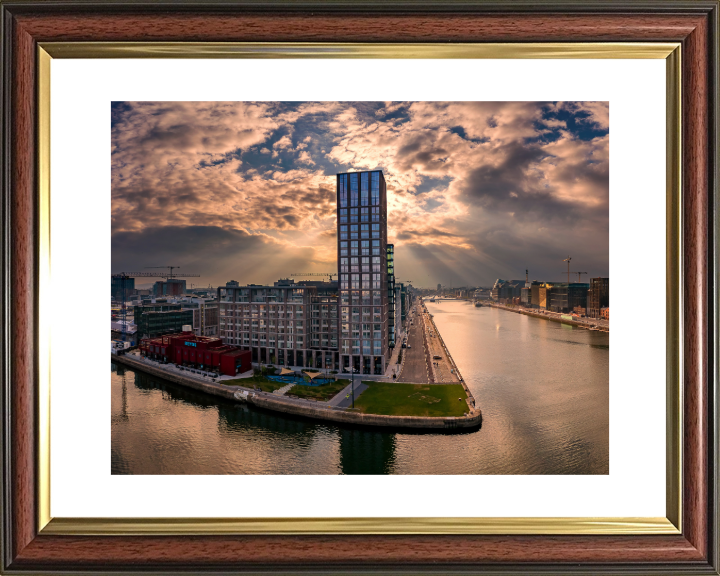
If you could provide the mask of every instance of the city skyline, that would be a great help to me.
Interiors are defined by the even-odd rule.
[[[147,266],[180,265],[180,271],[202,274],[192,281],[196,286],[221,285],[232,278],[242,283],[268,283],[296,272],[337,272],[335,182],[336,173],[380,169],[386,175],[388,206],[388,241],[396,246],[396,277],[419,286],[450,285],[491,285],[495,278],[522,278],[527,267],[533,280],[561,280],[567,253],[588,276],[608,276],[608,103],[369,102],[251,103],[144,102],[112,104],[112,271],[141,271]]]

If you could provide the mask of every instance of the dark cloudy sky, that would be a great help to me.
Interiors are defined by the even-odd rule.
[[[533,280],[562,280],[568,254],[572,257],[572,270],[608,276],[609,109],[607,102],[292,102],[115,102],[112,106],[112,271],[142,271],[145,266],[178,265],[181,271],[199,273],[203,277],[187,280],[197,286],[217,285],[233,279],[243,283],[270,283],[293,272],[336,272],[335,173],[382,168],[388,185],[388,237],[395,245],[396,275],[417,285],[490,285],[497,278],[523,278],[526,266]]]

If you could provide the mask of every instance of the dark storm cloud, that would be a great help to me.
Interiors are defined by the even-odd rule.
[[[257,281],[273,282],[279,275],[287,274],[286,267],[306,267],[315,264],[313,249],[305,247],[295,247],[264,235],[251,234],[243,230],[234,230],[208,226],[166,226],[158,228],[150,228],[137,232],[117,232],[112,235],[112,272],[150,272],[147,267],[181,264],[180,273],[199,273],[202,277],[195,279],[187,279],[188,284],[205,285],[209,282],[215,285],[228,280],[242,278],[248,268],[253,268]],[[149,278],[148,283],[160,278]],[[139,279],[137,283],[143,283],[143,279]]]

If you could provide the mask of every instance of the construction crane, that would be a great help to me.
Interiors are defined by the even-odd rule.
[[[335,273],[291,273],[290,276],[304,277],[315,276],[319,276],[328,277],[330,283],[331,282],[333,281],[333,277],[338,275]]]
[[[147,269],[169,269],[171,273],[164,275],[155,275],[157,276],[169,279],[173,278],[184,277],[196,277],[200,275],[192,274],[173,274],[173,270],[181,267],[177,266],[158,266],[154,267],[144,267]]]
[[[584,274],[589,274],[586,272],[573,272],[573,274],[578,274],[578,283],[582,282],[581,281],[581,275]]]
[[[571,258],[569,255],[567,258],[562,261],[567,262],[568,266],[567,270],[568,278],[568,285],[570,282],[570,264]]]
[[[127,280],[130,278],[143,277],[168,278],[166,279],[181,277],[199,277],[199,274],[173,274],[172,269],[180,267],[175,266],[171,267],[157,267],[160,268],[171,268],[170,275],[145,272],[122,272],[110,275],[113,278],[117,278],[121,279],[121,291],[122,295],[121,310],[121,319],[122,325],[121,336],[123,343],[127,338],[127,309],[126,305],[127,295]]]

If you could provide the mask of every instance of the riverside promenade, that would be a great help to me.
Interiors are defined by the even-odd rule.
[[[468,397],[467,401],[470,406],[475,406],[475,399],[464,380],[432,317],[423,303],[421,301],[422,315],[428,349],[427,351],[431,367],[433,380],[438,384],[452,384],[461,383]]]
[[[255,390],[249,387],[223,384],[201,376],[187,374],[171,369],[152,361],[128,354],[126,355],[111,355],[111,362],[124,365],[177,384],[228,400],[247,403],[267,410],[342,424],[398,429],[412,429],[430,431],[466,430],[480,427],[482,423],[482,411],[474,406],[474,400],[468,399],[468,411],[464,416],[450,417],[399,416],[360,413],[335,404],[332,399],[326,402],[286,397]]]

